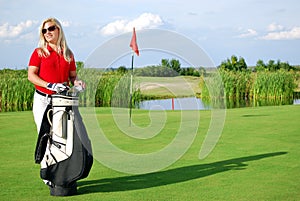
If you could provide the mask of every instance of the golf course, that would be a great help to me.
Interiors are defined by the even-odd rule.
[[[31,109],[34,89],[27,79],[26,70],[15,71],[11,70],[3,70],[1,75],[3,80],[1,87],[0,138],[1,155],[0,174],[0,200],[16,201],[75,200],[147,201],[217,200],[228,201],[286,200],[291,201],[300,200],[300,123],[300,104],[279,104],[269,106],[233,107],[210,108],[202,110],[148,110],[132,108],[130,125],[128,125],[128,107],[108,106],[102,103],[112,103],[111,97],[115,97],[119,85],[120,102],[128,97],[128,83],[125,76],[116,72],[101,74],[97,71],[90,70],[85,73],[88,88],[79,96],[85,97],[86,105],[79,107],[92,144],[94,163],[87,178],[77,181],[77,195],[62,197],[51,196],[48,187],[40,178],[40,164],[35,164],[34,155],[37,139],[37,133]],[[224,90],[228,96],[235,99],[248,97],[263,100],[267,94],[271,99],[289,97],[299,90],[299,79],[294,79],[293,72],[279,70],[275,72],[263,71],[255,73],[248,71],[233,72],[223,70]],[[200,77],[187,76],[167,77],[145,77],[137,76],[133,82],[140,84],[136,96],[145,95],[152,98],[185,97],[204,95],[205,89],[200,87]],[[92,107],[88,104],[91,100],[87,94],[97,88],[97,101],[101,107]],[[101,77],[98,85],[92,86],[93,79],[97,80]],[[213,90],[218,88],[215,82],[210,82]],[[208,81],[213,81],[214,77],[210,76]],[[87,112],[92,108],[92,115]],[[207,152],[203,153],[203,146]],[[94,121],[90,121],[92,116]]]
[[[0,162],[0,201],[300,201],[300,1],[257,1],[194,1],[105,1],[101,0],[81,1],[39,1],[1,0],[0,39]]]
[[[300,200],[300,151],[299,147],[300,141],[300,126],[299,122],[300,116],[300,105],[287,105],[285,106],[274,106],[227,109],[223,130],[220,138],[212,152],[206,158],[199,160],[198,154],[210,124],[211,118],[211,111],[189,111],[193,113],[199,113],[201,118],[196,137],[185,154],[171,165],[161,170],[149,173],[139,174],[128,174],[116,171],[95,160],[89,176],[85,179],[78,181],[78,195],[70,197],[54,197],[49,195],[49,190],[39,177],[39,165],[34,163],[34,152],[37,135],[32,113],[31,111],[17,112],[0,112],[0,131],[1,163],[0,184],[1,188],[0,200],[32,201],[43,200],[137,200],[231,200]],[[164,127],[158,135],[145,141],[128,137],[122,134],[115,124],[110,108],[96,108],[97,119],[106,136],[116,146],[128,152],[139,153],[152,152],[167,145],[175,136],[181,111],[165,111],[167,119]],[[133,109],[133,121],[140,125],[149,125],[149,111]]]

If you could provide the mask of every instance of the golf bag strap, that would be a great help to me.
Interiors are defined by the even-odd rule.
[[[51,126],[48,120],[47,115],[48,111],[53,107],[49,104],[46,109],[44,113],[40,129],[36,145],[35,152],[35,163],[39,165],[42,160],[47,146],[48,137],[44,135],[48,133],[49,135]],[[51,113],[50,117],[51,115],[51,119],[52,118],[52,114]]]

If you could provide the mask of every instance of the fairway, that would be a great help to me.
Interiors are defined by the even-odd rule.
[[[166,77],[144,77],[140,76],[135,78],[137,83],[139,83],[139,85],[143,95],[145,95],[157,97],[173,97],[174,95],[177,97],[185,97],[194,96],[201,93],[200,84],[199,86],[200,81],[199,77],[188,76]]]
[[[248,108],[227,109],[223,132],[214,150],[207,158],[200,160],[198,155],[210,122],[211,111],[190,111],[200,113],[201,119],[196,136],[191,146],[185,154],[171,166],[156,172],[135,175],[118,172],[107,167],[95,160],[92,169],[88,178],[78,181],[78,195],[70,197],[50,197],[48,189],[43,183],[39,176],[39,165],[34,164],[34,152],[37,135],[31,111],[23,112],[14,112],[0,113],[0,145],[1,149],[0,180],[0,200],[32,201],[39,200],[96,200],[132,201],[141,200],[152,201],[156,200],[163,201],[173,200],[177,201],[190,200],[254,200],[300,200],[300,105],[290,105],[286,106],[275,106]],[[146,141],[138,140],[122,135],[118,128],[114,126],[114,121],[109,108],[96,108],[99,123],[110,141],[121,149],[133,153],[148,153],[162,148],[172,141],[180,120],[180,111],[166,111],[167,121],[160,134]],[[149,125],[149,111],[139,110],[133,110],[133,121],[140,125]]]

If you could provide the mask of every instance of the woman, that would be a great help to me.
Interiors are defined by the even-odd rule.
[[[33,114],[39,135],[38,136],[37,145],[35,155],[36,163],[41,163],[40,152],[38,149],[43,134],[50,132],[50,125],[45,117],[48,111],[51,107],[49,104],[51,101],[51,95],[67,88],[70,82],[76,86],[81,85],[84,89],[84,82],[76,80],[76,66],[73,53],[68,47],[62,27],[59,21],[54,18],[50,18],[43,21],[39,30],[39,47],[34,50],[30,58],[28,70],[28,80],[35,85],[35,89],[33,104]],[[44,182],[50,186],[52,185],[50,181],[44,180]]]
[[[39,47],[34,50],[29,61],[28,74],[28,80],[34,84],[36,89],[34,96],[33,107],[33,113],[38,132],[40,132],[43,117],[45,110],[51,99],[51,95],[61,90],[65,89],[70,82],[76,86],[81,85],[84,87],[84,82],[76,80],[76,66],[73,53],[69,48],[60,22],[54,18],[50,18],[43,21],[39,30]]]

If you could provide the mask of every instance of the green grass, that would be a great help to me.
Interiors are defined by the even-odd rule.
[[[31,112],[20,112],[0,113],[0,145],[1,149],[0,178],[0,200],[19,200],[23,201],[48,200],[123,200],[127,201],[136,200],[228,200],[300,200],[300,126],[299,122],[300,116],[300,106],[291,105],[285,106],[230,109],[227,113],[224,129],[218,144],[210,155],[203,160],[198,160],[198,154],[210,121],[210,111],[200,111],[201,118],[198,133],[192,145],[182,158],[168,168],[152,173],[136,175],[130,175],[111,170],[95,160],[89,177],[78,182],[78,195],[70,197],[53,197],[49,195],[49,191],[39,177],[39,165],[35,165],[33,156],[37,135]],[[168,121],[161,134],[149,139],[145,142],[124,136],[114,125],[113,119],[108,108],[97,108],[97,115],[100,124],[110,140],[119,147],[130,152],[150,152],[162,147],[171,141],[178,126],[180,111],[167,111]],[[145,125],[149,123],[148,111],[133,110],[133,120],[139,125]]]

